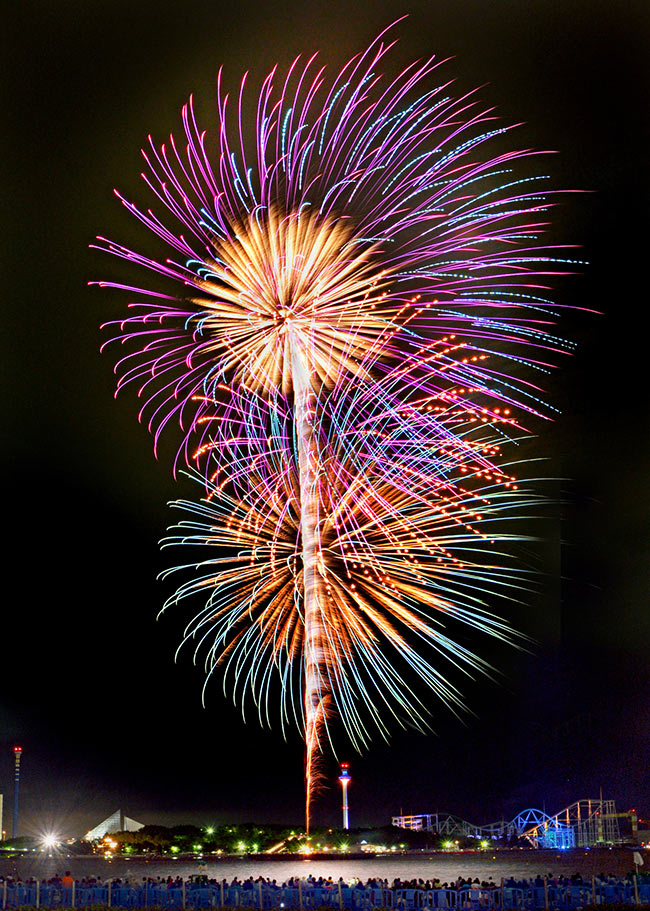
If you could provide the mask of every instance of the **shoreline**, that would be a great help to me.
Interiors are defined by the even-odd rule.
[[[476,848],[424,848],[389,851],[329,852],[236,852],[232,853],[216,852],[157,853],[153,852],[122,854],[49,852],[30,849],[0,849],[0,859],[35,858],[89,860],[96,861],[140,861],[162,863],[184,863],[213,861],[217,862],[276,861],[337,861],[386,860],[402,858],[482,857],[487,858],[497,856],[527,856],[531,857],[560,856],[567,858],[589,855],[605,855],[615,851],[635,851],[650,854],[650,846],[623,844],[574,847],[566,849],[552,848],[535,848],[531,846]],[[647,863],[650,868],[650,856]]]

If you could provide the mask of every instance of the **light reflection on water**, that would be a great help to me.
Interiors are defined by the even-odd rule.
[[[145,877],[189,876],[195,874],[206,874],[210,878],[231,880],[236,876],[240,879],[262,876],[282,882],[293,876],[320,876],[349,881],[355,877],[364,880],[373,877],[405,880],[438,878],[449,883],[460,876],[500,882],[501,877],[528,878],[549,873],[570,875],[577,871],[584,877],[604,873],[625,874],[634,870],[632,852],[627,849],[575,849],[568,851],[504,851],[494,852],[381,856],[358,859],[316,859],[302,858],[282,859],[261,857],[245,858],[214,858],[206,856],[201,865],[197,860],[174,859],[114,858],[108,861],[95,856],[83,857],[51,857],[36,855],[12,859],[0,858],[0,876],[50,878],[69,869],[75,878],[94,876],[103,880],[118,877],[137,881]],[[650,866],[650,857],[646,856],[646,863]]]

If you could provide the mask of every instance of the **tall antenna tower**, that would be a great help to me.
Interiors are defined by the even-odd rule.
[[[341,763],[339,781],[342,787],[342,798],[343,826],[345,830],[349,830],[349,809],[347,792],[348,786],[351,782],[351,778],[349,772],[349,763]]]
[[[20,762],[23,750],[22,746],[14,746],[13,750],[15,759],[14,793],[13,820],[13,826],[12,837],[16,839],[18,832],[18,819],[19,797],[20,766]]]

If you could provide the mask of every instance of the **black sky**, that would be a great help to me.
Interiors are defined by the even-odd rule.
[[[133,398],[113,399],[112,362],[99,354],[99,322],[119,312],[122,302],[85,285],[91,279],[107,277],[114,265],[86,248],[98,232],[138,247],[144,235],[114,200],[113,188],[148,205],[138,152],[148,132],[159,138],[180,128],[179,109],[192,91],[207,124],[219,65],[233,90],[246,69],[254,86],[276,62],[285,68],[298,53],[318,51],[333,70],[368,43],[378,30],[402,14],[395,64],[432,54],[456,58],[446,66],[461,92],[483,84],[481,95],[509,123],[523,122],[521,144],[559,151],[549,163],[555,186],[592,192],[564,198],[555,218],[557,240],[583,243],[579,256],[591,263],[582,276],[559,283],[557,299],[602,315],[572,314],[564,333],[579,342],[578,352],[550,381],[548,398],[563,411],[555,424],[538,427],[538,448],[563,504],[544,525],[547,542],[537,550],[546,576],[529,606],[512,616],[517,626],[540,641],[533,654],[489,654],[506,672],[500,683],[479,682],[465,691],[476,716],[462,723],[436,709],[436,736],[402,734],[353,761],[352,822],[382,824],[392,813],[449,809],[481,822],[537,804],[553,811],[602,787],[621,807],[650,811],[649,528],[650,418],[646,374],[648,315],[647,287],[650,8],[644,0],[617,4],[604,0],[458,0],[363,5],[346,0],[318,3],[96,0],[23,1],[11,10],[7,53],[4,207],[4,444],[5,570],[0,703],[0,791],[5,793],[5,829],[10,826],[13,743],[23,744],[22,832],[52,822],[77,835],[119,806],[144,823],[302,818],[302,746],[242,720],[214,687],[206,711],[200,706],[201,672],[172,656],[181,631],[181,618],[154,619],[168,589],[154,578],[166,564],[156,545],[170,519],[165,503],[181,494],[170,475],[168,450],[155,462],[148,432],[137,424]],[[338,821],[338,795],[334,787],[320,803],[319,821]]]

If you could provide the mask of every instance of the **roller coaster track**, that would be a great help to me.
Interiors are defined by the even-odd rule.
[[[507,822],[503,820],[485,825],[476,825],[451,814],[435,813],[392,817],[392,824],[410,830],[434,832],[446,838],[465,837],[481,839],[526,839],[534,848],[546,848],[565,849],[571,847],[621,843],[619,818],[625,817],[631,820],[632,830],[636,831],[636,813],[617,813],[614,801],[601,798],[578,800],[551,817],[540,809],[528,808]]]

